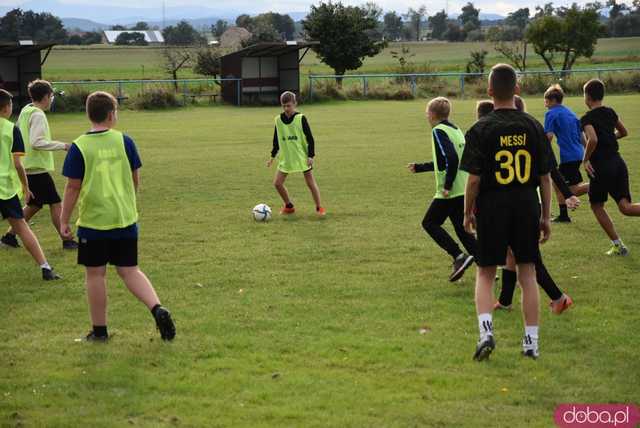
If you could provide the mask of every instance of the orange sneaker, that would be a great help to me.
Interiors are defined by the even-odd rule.
[[[493,308],[494,311],[501,310],[509,311],[509,313],[512,309],[512,307],[511,305],[507,306],[503,305],[498,301],[496,301]]]
[[[322,217],[326,215],[326,211],[325,208],[321,207],[316,210],[317,215]]]
[[[562,314],[563,312],[573,305],[573,302],[569,295],[564,294],[561,298],[555,301],[551,301],[550,304],[551,311],[555,314],[558,315]]]
[[[283,215],[287,215],[294,214],[295,212],[295,207],[293,207],[289,208],[285,206],[280,210],[280,214]]]

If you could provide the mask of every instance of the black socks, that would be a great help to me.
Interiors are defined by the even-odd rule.
[[[155,319],[157,311],[162,307],[160,304],[156,304],[151,310],[151,312],[154,318]]]
[[[285,207],[289,209],[293,208],[294,207],[293,203],[290,202],[286,204]]]
[[[567,205],[565,204],[559,204],[560,213],[559,217],[563,218],[567,218],[569,217],[568,214]]]
[[[98,326],[94,325],[93,328],[93,332],[96,337],[105,338],[103,337],[108,337],[107,326]]]

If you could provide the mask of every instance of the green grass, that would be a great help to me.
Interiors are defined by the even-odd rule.
[[[107,46],[76,48],[67,46],[54,48],[44,66],[44,77],[52,81],[112,79],[155,79],[168,77],[162,69],[161,49],[149,47],[141,48],[105,47]],[[490,52],[486,61],[490,64],[505,60],[496,53],[490,43],[452,43],[440,42],[418,43],[405,43],[415,55],[409,61],[419,64],[430,63],[434,68],[444,71],[463,71],[472,51],[485,49]],[[601,39],[598,44],[593,59],[581,59],[576,63],[576,67],[618,67],[638,65],[640,46],[640,38],[618,38],[614,39]],[[366,59],[362,68],[356,71],[360,73],[388,72],[399,64],[393,59],[390,52],[400,48],[400,44],[393,43],[378,56]],[[331,69],[319,61],[316,55],[309,53],[303,60],[301,69],[302,75],[334,73]],[[529,68],[534,69],[546,69],[542,61],[531,50],[529,58]],[[179,73],[181,78],[197,77],[190,68]]]
[[[2,284],[0,298],[0,426],[339,426],[486,426],[550,427],[555,407],[562,402],[639,402],[640,347],[637,285],[640,281],[638,220],[623,218],[609,205],[611,213],[632,254],[623,260],[604,257],[608,242],[586,205],[574,214],[574,224],[554,227],[552,240],[544,249],[547,265],[560,286],[575,299],[575,307],[561,316],[551,316],[542,298],[541,359],[527,362],[519,356],[522,321],[517,312],[495,314],[498,348],[489,363],[475,364],[471,359],[477,336],[471,271],[458,285],[448,284],[449,258],[421,231],[420,222],[434,191],[433,178],[427,174],[412,176],[404,168],[408,162],[430,159],[423,101],[329,103],[303,107],[318,140],[316,174],[329,214],[324,220],[316,218],[301,176],[293,175],[288,183],[299,210],[297,216],[259,224],[250,219],[250,208],[263,201],[277,210],[281,204],[271,184],[273,171],[265,168],[277,109],[220,107],[184,109],[159,113],[122,111],[120,128],[135,137],[144,163],[140,196],[141,228],[140,262],[164,302],[173,311],[179,333],[173,344],[160,343],[149,312],[128,293],[111,269],[109,279],[111,341],[107,346],[75,342],[90,328],[83,286],[83,270],[75,264],[75,254],[63,253],[45,212],[38,216],[34,227],[52,263],[66,277],[61,283],[41,283],[37,269],[23,250],[0,252]],[[608,97],[631,133],[620,145],[631,172],[632,193],[640,193],[640,96]],[[68,142],[88,127],[82,115],[51,116],[54,138]],[[472,123],[474,101],[454,101],[453,121],[466,128]],[[528,99],[529,108],[538,118],[543,115],[541,99]],[[580,99],[567,100],[579,114],[585,111]]]

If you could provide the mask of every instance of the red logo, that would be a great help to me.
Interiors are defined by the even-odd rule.
[[[640,410],[637,406],[629,404],[562,404],[557,407],[555,412],[554,419],[557,426],[564,428],[607,428],[611,427],[620,428],[635,428],[640,422]]]

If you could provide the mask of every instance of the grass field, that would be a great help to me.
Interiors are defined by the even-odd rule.
[[[52,51],[44,67],[44,77],[53,81],[74,80],[167,78],[166,74],[162,69],[161,50],[157,48],[96,47],[86,48],[58,47]],[[434,68],[444,71],[463,71],[471,51],[485,49],[490,52],[487,58],[488,64],[504,60],[496,53],[490,43],[457,43],[431,42],[429,43],[405,43],[415,55],[409,61],[419,64],[430,63]],[[600,39],[593,58],[589,60],[581,59],[576,63],[576,67],[620,67],[637,65],[640,60],[640,38]],[[390,68],[398,65],[397,60],[393,59],[390,52],[400,48],[400,44],[392,44],[384,52],[375,57],[366,59],[364,65],[358,72],[389,72]],[[310,53],[303,60],[301,70],[303,76],[310,73],[319,74],[333,73],[331,69],[319,61],[316,55]],[[542,61],[531,51],[528,64],[531,69],[546,69]],[[181,78],[195,77],[191,69],[187,69],[180,73]]]
[[[554,227],[552,240],[543,248],[547,265],[559,284],[575,299],[575,307],[559,317],[550,314],[542,298],[541,358],[536,362],[519,357],[522,324],[519,312],[495,314],[498,347],[488,364],[471,361],[477,336],[471,271],[456,286],[447,282],[450,259],[421,231],[420,222],[435,189],[430,175],[409,175],[405,164],[431,158],[423,102],[369,102],[329,103],[303,107],[317,138],[316,174],[329,214],[325,219],[316,218],[301,176],[291,176],[289,186],[300,212],[259,225],[250,218],[250,208],[262,201],[278,210],[280,203],[271,183],[273,171],[264,167],[270,148],[275,108],[195,108],[157,113],[122,111],[120,127],[136,139],[144,163],[140,196],[141,228],[140,262],[176,319],[178,335],[173,344],[160,343],[148,310],[132,298],[111,270],[109,279],[111,343],[105,345],[76,342],[89,328],[82,269],[74,264],[74,254],[63,253],[45,212],[36,218],[35,229],[51,261],[66,279],[58,283],[41,283],[37,270],[24,251],[0,251],[2,285],[0,312],[5,316],[0,333],[0,426],[314,426],[359,427],[363,426],[552,427],[554,407],[563,402],[639,403],[640,341],[637,285],[640,281],[640,220],[624,219],[610,206],[611,214],[632,253],[627,259],[610,259],[603,255],[609,244],[586,205],[573,215],[574,224]],[[640,96],[608,97],[631,133],[620,145],[630,167],[632,194],[640,193]],[[53,137],[68,142],[88,127],[80,114],[52,116]],[[453,121],[466,128],[472,123],[474,101],[454,103]],[[541,99],[528,99],[530,111],[538,117],[543,115]],[[578,98],[566,102],[580,114],[586,109]]]

